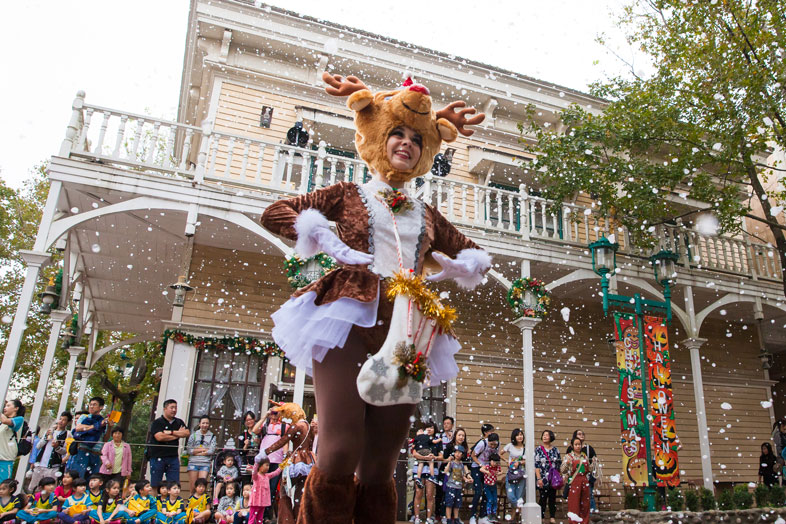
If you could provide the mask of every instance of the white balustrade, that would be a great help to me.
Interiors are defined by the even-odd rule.
[[[191,178],[198,183],[208,180],[223,181],[286,193],[303,193],[342,181],[364,182],[367,174],[366,164],[359,159],[327,153],[323,143],[316,149],[266,141],[213,129],[211,121],[199,127],[83,103],[85,94],[80,91],[72,105],[72,113],[60,151],[61,156],[83,157],[139,171],[167,172]],[[518,192],[437,177],[428,172],[413,189],[416,196],[428,204],[432,204],[452,222],[472,227],[494,230],[524,237],[583,246],[613,232],[621,246],[621,252],[646,257],[650,253],[631,244],[631,233],[625,228],[612,229],[612,222],[592,208],[566,203],[555,209],[548,200],[530,194],[523,185]],[[730,237],[704,235],[681,226],[661,225],[656,228],[657,246],[678,253],[680,265],[747,275],[756,278],[781,280],[781,265],[775,249],[770,246]]]

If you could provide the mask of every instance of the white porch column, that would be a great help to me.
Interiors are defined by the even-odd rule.
[[[691,366],[698,426],[703,482],[704,487],[714,492],[714,487],[710,446],[708,434],[706,412],[701,369],[701,362],[699,350],[702,345],[707,342],[707,339],[699,338],[688,338],[681,342],[690,350]]]
[[[12,377],[20,347],[40,270],[44,266],[50,261],[50,254],[43,252],[20,250],[21,255],[27,265],[25,277],[17,308],[7,342],[0,370],[0,399],[6,398],[10,382]]]
[[[161,416],[164,402],[169,399],[174,399],[178,405],[177,416],[188,423],[192,390],[197,356],[195,348],[191,345],[184,342],[176,342],[168,339],[161,385],[159,391],[159,396],[156,416]]]
[[[60,330],[64,322],[70,318],[71,314],[70,310],[53,310],[49,316],[51,324],[51,330],[43,365],[40,371],[40,375],[28,424],[32,432],[35,431],[39,421],[44,399],[49,382],[55,352],[60,334]],[[21,487],[23,483],[28,464],[28,460],[20,460],[17,469],[16,478]]]
[[[72,346],[67,349],[69,355],[69,360],[67,370],[57,414],[58,416],[66,410],[71,391],[77,359],[78,357],[85,349],[84,347],[76,346]]]
[[[536,500],[535,463],[534,459],[535,445],[534,405],[533,352],[532,331],[542,320],[538,318],[530,318],[522,317],[511,322],[522,331],[523,377],[524,409],[525,459],[526,486],[525,503],[522,513],[522,522],[529,524],[541,524],[541,510]]]
[[[95,348],[97,341],[98,329],[93,325],[91,329],[89,344],[85,361],[85,365],[84,369],[80,371],[80,376],[81,380],[76,402],[74,406],[74,411],[82,410],[86,390],[87,380],[95,373],[89,370],[92,367],[94,358]]]
[[[80,376],[81,380],[77,398],[76,402],[74,406],[74,412],[79,411],[83,409],[84,404],[84,400],[86,393],[87,382],[90,377],[96,372],[90,369],[85,368],[80,371]]]
[[[293,396],[293,402],[301,406],[301,408],[303,404],[306,373],[304,368],[296,368],[295,381]]]

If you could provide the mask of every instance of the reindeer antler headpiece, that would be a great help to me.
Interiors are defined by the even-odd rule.
[[[486,115],[480,114],[470,118],[465,117],[476,112],[474,108],[466,108],[466,103],[462,101],[453,102],[440,111],[433,112],[428,89],[424,86],[413,83],[409,79],[404,84],[404,89],[373,93],[355,76],[342,77],[324,72],[323,79],[330,87],[325,88],[327,93],[336,96],[348,96],[347,106],[355,112],[356,135],[355,142],[360,156],[370,167],[386,177],[393,183],[402,183],[426,173],[431,169],[434,157],[439,151],[442,141],[451,142],[457,138],[459,132],[466,137],[475,133],[464,126],[480,124]],[[422,138],[421,158],[411,170],[397,171],[391,166],[386,153],[386,144],[391,131],[400,126],[406,126],[417,132]],[[455,112],[455,108],[465,108]]]
[[[305,413],[299,404],[291,402],[289,403],[283,403],[270,400],[269,402],[275,406],[273,410],[279,413],[282,419],[289,419],[293,423],[306,418]]]

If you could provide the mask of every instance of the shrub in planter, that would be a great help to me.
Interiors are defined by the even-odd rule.
[[[768,500],[773,507],[779,507],[783,506],[786,502],[786,492],[784,492],[784,488],[780,486],[775,485],[770,487]]]
[[[741,484],[734,487],[733,494],[733,498],[734,504],[737,509],[749,509],[753,504],[753,494],[749,490],[747,484]]]
[[[684,497],[682,493],[679,489],[670,489],[667,494],[667,506],[671,509],[669,510],[675,512],[684,510]]]
[[[717,501],[718,509],[722,510],[727,511],[735,509],[735,505],[732,490],[724,490],[719,493]]]
[[[710,490],[702,486],[699,491],[699,496],[701,504],[702,511],[710,511],[716,509],[716,502],[715,497],[712,490]]]
[[[629,491],[624,494],[624,509],[635,509],[639,508],[637,499],[635,493]]]
[[[754,494],[757,508],[762,508],[767,506],[769,501],[769,487],[763,484],[758,484],[755,489]]]
[[[685,491],[685,504],[688,511],[695,512],[699,511],[700,507],[700,503],[699,494],[694,490],[690,489]]]

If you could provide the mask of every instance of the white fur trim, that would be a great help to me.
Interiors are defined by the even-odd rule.
[[[469,263],[470,266],[474,266],[474,273],[463,277],[456,277],[454,279],[460,287],[470,290],[474,288],[481,283],[486,273],[491,268],[492,259],[490,255],[485,251],[481,249],[465,249],[457,253],[456,260]]]
[[[320,246],[311,237],[311,233],[318,228],[322,227],[329,228],[329,223],[326,217],[322,213],[315,209],[310,208],[302,211],[298,216],[295,222],[294,226],[297,233],[297,239],[295,247],[295,252],[302,257],[307,258],[314,256],[320,251]]]

